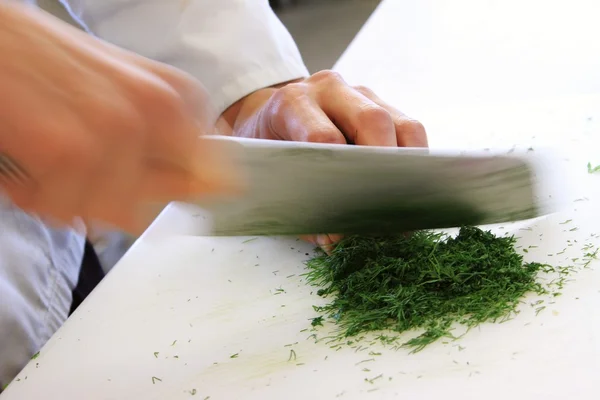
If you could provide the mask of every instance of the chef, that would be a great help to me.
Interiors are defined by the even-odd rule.
[[[309,75],[292,38],[264,0],[74,0],[62,2],[81,30],[37,8],[33,1],[0,0],[0,249],[0,385],[6,385],[54,333],[103,276],[94,248],[86,240],[86,221],[99,220],[129,231],[140,227],[144,217],[139,212],[147,202],[165,202],[203,194],[236,192],[235,171],[228,167],[226,156],[199,139],[200,134],[223,134],[251,138],[366,145],[419,147],[428,145],[423,125],[403,114],[365,87],[350,87],[339,75],[328,70]],[[320,234],[309,239],[318,246],[330,246],[337,237]]]

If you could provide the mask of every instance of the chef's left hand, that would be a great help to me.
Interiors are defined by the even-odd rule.
[[[400,111],[386,103],[368,88],[349,86],[338,73],[330,71],[321,71],[306,79],[256,91],[229,108],[223,115],[224,119],[233,130],[230,134],[241,137],[295,141],[378,146],[427,147],[428,143],[425,129],[421,123],[405,115]],[[321,234],[306,239],[326,250],[341,239],[341,235]]]

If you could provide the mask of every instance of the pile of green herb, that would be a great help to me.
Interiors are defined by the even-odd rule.
[[[309,271],[306,275],[309,283],[322,287],[317,294],[334,298],[330,303],[314,309],[335,320],[340,328],[340,337],[348,337],[369,331],[392,330],[400,333],[417,328],[423,328],[425,332],[402,345],[418,351],[441,337],[451,337],[451,325],[456,322],[471,328],[483,322],[503,320],[513,315],[522,296],[528,292],[542,294],[547,292],[536,280],[537,273],[549,266],[537,263],[525,263],[514,247],[516,239],[512,237],[499,237],[475,227],[462,227],[455,238],[427,231],[418,231],[412,234],[389,237],[373,237],[349,236],[339,243],[330,255],[320,254],[306,262]]]

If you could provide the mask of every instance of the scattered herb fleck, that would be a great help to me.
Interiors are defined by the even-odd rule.
[[[288,359],[288,362],[292,360],[296,360],[297,358],[296,352],[292,349],[290,351],[290,355]]]
[[[171,345],[171,346],[175,346],[175,345],[177,342],[177,340],[174,340]]]
[[[536,315],[537,315],[547,307],[545,306],[540,306],[542,307],[538,307],[535,311]]]
[[[376,377],[370,379],[366,378],[365,377],[365,381],[371,384],[373,384],[375,380],[379,379],[383,377],[383,374],[382,374],[375,376]]]
[[[234,353],[236,354],[233,354],[229,357],[232,359],[237,358],[239,355],[239,353]]]
[[[155,358],[158,358],[159,352],[155,352],[153,353]]]
[[[154,376],[152,378],[152,383],[155,384],[158,380],[158,382],[162,382],[162,379],[159,378]]]
[[[37,359],[39,357],[40,353],[39,350],[38,352],[34,354],[31,358],[33,360]]]
[[[589,174],[595,173],[600,171],[600,165],[593,167],[590,161],[587,165],[588,173],[591,173]]]

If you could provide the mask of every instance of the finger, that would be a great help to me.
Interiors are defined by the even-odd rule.
[[[395,129],[392,119],[387,110],[386,110],[361,94],[353,90],[349,87],[340,85],[337,89],[330,94],[325,95],[319,103],[322,107],[324,111],[341,129],[350,142],[357,145],[376,146],[386,146],[397,147],[397,141]]]
[[[428,141],[426,131],[423,125],[418,121],[407,116],[397,109],[391,106],[379,98],[374,92],[367,88],[360,86],[354,88],[359,92],[371,100],[376,104],[388,111],[394,124],[398,145],[401,147],[428,147]]]
[[[393,117],[398,143],[400,147],[427,148],[428,146],[428,141],[426,131],[423,125],[418,121],[407,117],[397,116],[393,115],[393,108],[390,107],[389,111]]]
[[[317,102],[328,116],[342,131],[349,142],[359,145],[382,146],[398,146],[393,122],[388,112],[368,98],[346,84],[337,74],[331,73],[314,74],[312,85],[319,86],[317,97]]]
[[[332,254],[331,253],[335,247],[335,245],[341,241],[344,235],[322,234],[319,235],[305,235],[301,236],[301,239],[306,241],[320,248],[328,254]]]
[[[269,131],[271,136],[277,139],[302,142],[346,144],[346,139],[342,133],[319,106],[319,105],[304,93],[300,86],[291,85],[277,91],[273,96],[266,110],[265,115],[257,129],[265,129]]]
[[[321,234],[318,235],[316,240],[319,247],[328,254],[332,253],[334,249],[336,244],[341,240],[341,235]]]

